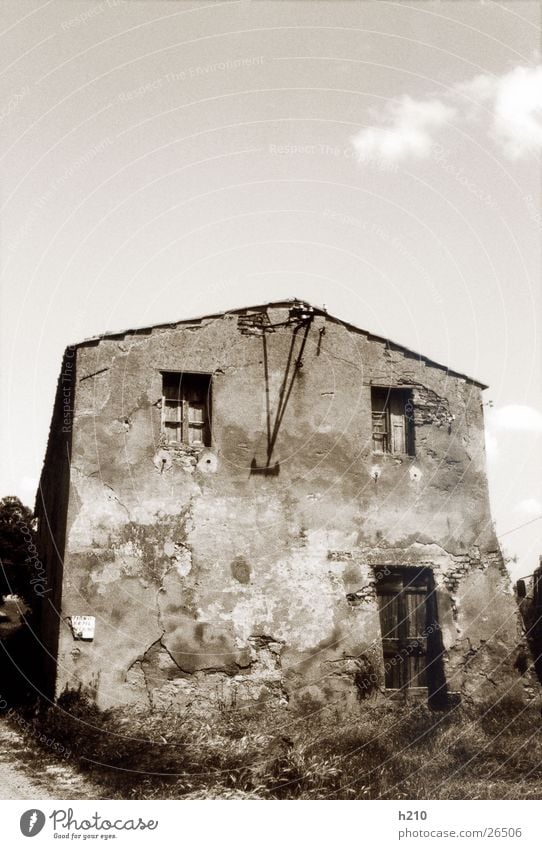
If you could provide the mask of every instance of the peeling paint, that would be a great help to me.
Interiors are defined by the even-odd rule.
[[[55,487],[66,494],[58,512],[54,543],[62,553],[62,568],[47,537],[40,541],[62,615],[96,615],[96,638],[74,655],[70,629],[60,628],[55,694],[67,687],[90,687],[102,706],[130,703],[205,713],[212,709],[270,705],[278,708],[341,703],[346,711],[361,711],[366,699],[386,699],[382,638],[376,591],[377,575],[387,568],[431,570],[436,586],[445,678],[449,692],[476,702],[488,692],[524,692],[517,667],[518,623],[514,599],[492,526],[487,487],[480,384],[319,312],[281,304],[95,340],[73,348],[77,373],[89,379],[74,381],[74,427],[71,436],[71,468],[62,465],[66,449],[53,427],[44,474],[44,509],[51,513]],[[162,372],[204,373],[212,383],[211,445],[171,444],[161,429]],[[373,452],[371,386],[410,387],[416,457]],[[42,620],[47,645],[55,645],[53,609]],[[56,407],[54,422],[63,423]]]

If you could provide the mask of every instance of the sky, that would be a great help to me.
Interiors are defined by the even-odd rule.
[[[484,397],[490,494],[497,531],[515,577],[531,574],[538,564],[542,512],[541,201],[542,99],[541,4],[532,2],[310,2],[232,2],[4,0],[0,8],[0,194],[2,458],[0,495],[16,494],[31,506],[42,465],[62,352],[68,344],[102,332],[163,322],[283,298],[300,297],[490,385]]]

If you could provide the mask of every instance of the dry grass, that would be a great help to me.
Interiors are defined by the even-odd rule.
[[[109,798],[379,799],[539,799],[542,791],[542,739],[540,714],[535,707],[524,708],[505,702],[472,711],[460,707],[444,714],[419,705],[406,709],[361,706],[359,718],[328,712],[306,716],[223,714],[211,723],[134,709],[103,712],[78,694],[69,694],[56,707],[35,713],[32,720],[38,730],[61,741],[73,751],[73,761],[106,789]]]

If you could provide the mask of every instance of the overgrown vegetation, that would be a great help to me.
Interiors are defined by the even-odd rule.
[[[65,695],[57,706],[37,711],[31,718],[34,741],[37,731],[60,742],[72,752],[70,761],[88,774],[108,798],[141,798],[396,799],[539,799],[542,788],[542,743],[539,712],[534,705],[526,708],[502,702],[472,713],[464,707],[437,713],[420,704],[403,710],[365,705],[357,718],[329,712],[296,717],[273,713],[266,717],[247,713],[224,714],[208,723],[170,713],[162,714],[134,709],[103,712],[77,692]]]
[[[32,552],[37,552],[35,546],[35,525],[32,511],[27,507],[15,496],[10,496],[0,499],[0,604],[6,596],[11,594],[19,596],[31,605],[33,599],[31,583],[33,574],[33,563]]]
[[[0,682],[3,696],[8,698],[10,704],[19,704],[30,698],[33,690],[30,681],[36,677],[36,665],[38,661],[38,644],[33,634],[33,612],[41,590],[44,571],[37,552],[35,528],[35,521],[31,510],[15,496],[0,498]]]

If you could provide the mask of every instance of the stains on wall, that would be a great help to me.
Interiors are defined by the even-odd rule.
[[[250,581],[250,576],[251,572],[249,563],[241,556],[234,559],[231,564],[231,571],[234,578],[241,584],[248,584]]]
[[[65,515],[64,572],[58,602],[63,616],[95,615],[95,640],[74,647],[70,628],[60,627],[56,693],[67,687],[93,687],[100,704],[137,703],[204,712],[216,706],[235,708],[243,704],[300,707],[335,703],[358,712],[366,700],[385,697],[382,637],[374,582],[379,569],[417,566],[431,569],[435,577],[449,691],[476,700],[493,679],[507,689],[519,679],[511,658],[517,640],[514,602],[491,525],[485,468],[480,386],[465,378],[320,313],[295,338],[288,305],[155,328],[78,346],[75,391],[70,493]],[[210,446],[170,445],[161,431],[161,372],[182,370],[212,375],[212,440]],[[412,413],[416,429],[416,457],[374,454],[372,434],[371,385],[412,386]],[[54,443],[47,461],[48,487],[57,449]],[[295,378],[283,379],[296,361]]]

